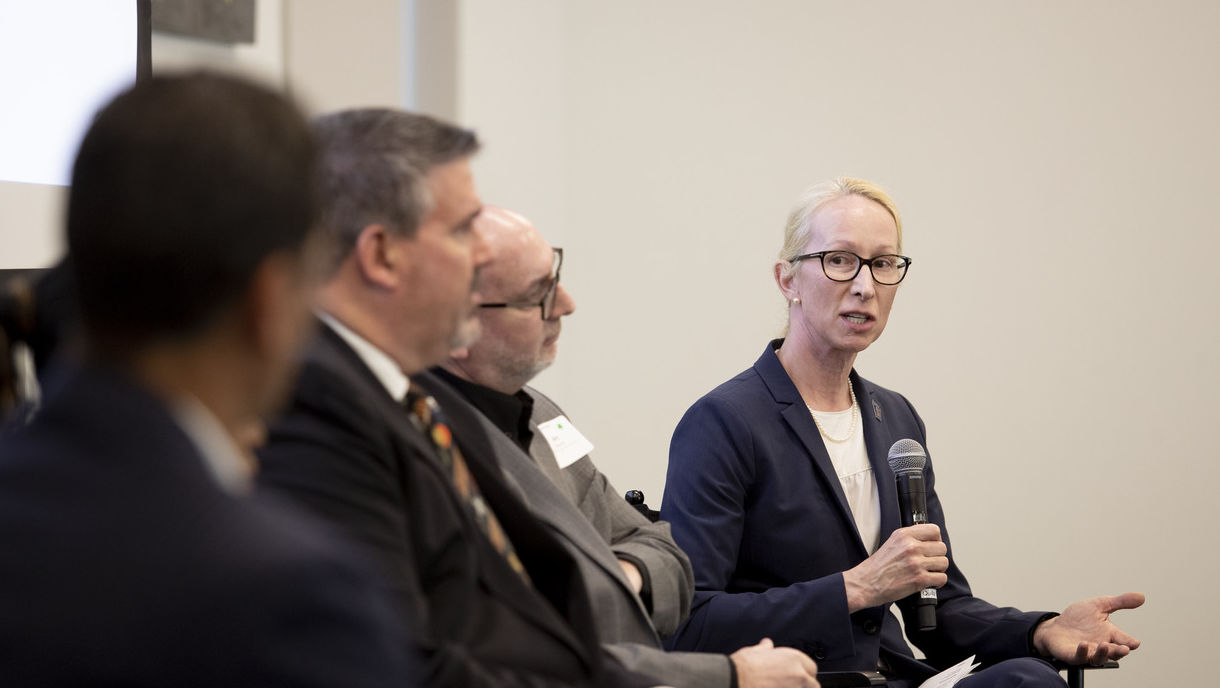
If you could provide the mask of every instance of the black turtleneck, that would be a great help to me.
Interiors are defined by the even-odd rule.
[[[463,379],[440,367],[430,370],[449,384],[490,420],[499,429],[529,456],[533,434],[529,427],[534,401],[528,394],[520,390],[510,395]]]

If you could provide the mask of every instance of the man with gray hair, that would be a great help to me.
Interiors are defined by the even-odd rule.
[[[337,526],[374,556],[425,666],[427,686],[640,686],[653,684],[603,659],[579,571],[562,546],[539,524],[506,485],[483,432],[451,433],[449,423],[466,424],[459,413],[439,406],[417,379],[422,370],[441,361],[450,349],[471,343],[478,331],[473,287],[488,250],[474,223],[482,209],[468,162],[480,145],[472,132],[428,117],[389,109],[343,110],[320,119],[314,127],[322,148],[322,191],[326,228],[335,242],[331,274],[320,292],[322,330],[308,353],[289,409],[269,430],[269,442],[260,452],[262,485],[301,503]]]
[[[689,561],[671,538],[667,522],[652,523],[628,505],[588,456],[591,447],[554,402],[526,384],[555,360],[562,318],[575,311],[575,302],[559,281],[563,250],[551,247],[527,218],[502,208],[485,207],[475,224],[488,243],[491,255],[482,272],[480,313],[481,337],[473,344],[453,352],[443,366],[421,377],[447,410],[466,406],[492,440],[501,466],[537,518],[558,535],[579,564],[591,596],[598,630],[611,653],[627,666],[681,688],[817,686],[814,660],[793,648],[774,648],[769,640],[727,654],[662,651],[659,636],[673,632],[688,614],[694,584]],[[470,429],[454,425],[459,434]]]

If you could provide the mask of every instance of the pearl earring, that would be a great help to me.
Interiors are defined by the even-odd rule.
[[[792,299],[792,304],[794,305],[798,305],[802,302],[801,301],[799,297]]]

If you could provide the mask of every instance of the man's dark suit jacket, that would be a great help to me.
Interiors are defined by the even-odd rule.
[[[195,446],[175,422],[165,404],[116,371],[88,368],[57,371],[46,381],[46,404],[33,422],[0,445],[0,684],[7,686],[401,686],[406,684],[399,626],[352,551],[323,535],[305,516],[252,497],[231,495],[219,487]]]
[[[428,685],[451,686],[633,685],[603,662],[581,578],[571,558],[504,483],[484,435],[469,432],[454,436],[485,498],[501,522],[529,572],[533,586],[527,585],[483,534],[436,457],[435,449],[355,352],[331,329],[324,326],[307,356],[286,414],[271,425],[268,443],[261,452],[260,485],[298,501],[340,527],[378,559],[401,614],[428,663]],[[461,427],[478,427],[469,419],[455,419]]]
[[[849,615],[842,574],[868,557],[826,448],[806,406],[775,354],[778,340],[770,344],[753,366],[709,393],[692,406],[674,431],[661,517],[670,521],[676,542],[690,555],[697,579],[691,618],[671,643],[674,648],[724,652],[769,637],[777,644],[795,647],[813,656],[821,670],[875,670],[880,655],[900,677],[924,678],[933,668],[914,659],[888,603]],[[986,663],[1030,655],[1029,634],[1045,614],[998,608],[972,595],[966,579],[954,562],[930,459],[926,469],[929,520],[937,524],[949,549],[948,583],[938,591],[937,630],[909,635],[935,665],[943,665],[975,654]],[[881,542],[901,526],[894,475],[888,464],[887,451],[894,442],[908,437],[927,447],[924,424],[905,397],[861,379],[852,371],[851,378],[860,407],[865,440],[880,496]],[[899,602],[908,629],[914,628],[910,598]]]

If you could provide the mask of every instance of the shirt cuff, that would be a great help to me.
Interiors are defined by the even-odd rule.
[[[1043,657],[1034,645],[1034,636],[1037,628],[1044,622],[1060,615],[1056,612],[1047,612],[1040,617],[1030,628],[1027,635],[1028,654],[1032,657]]]

